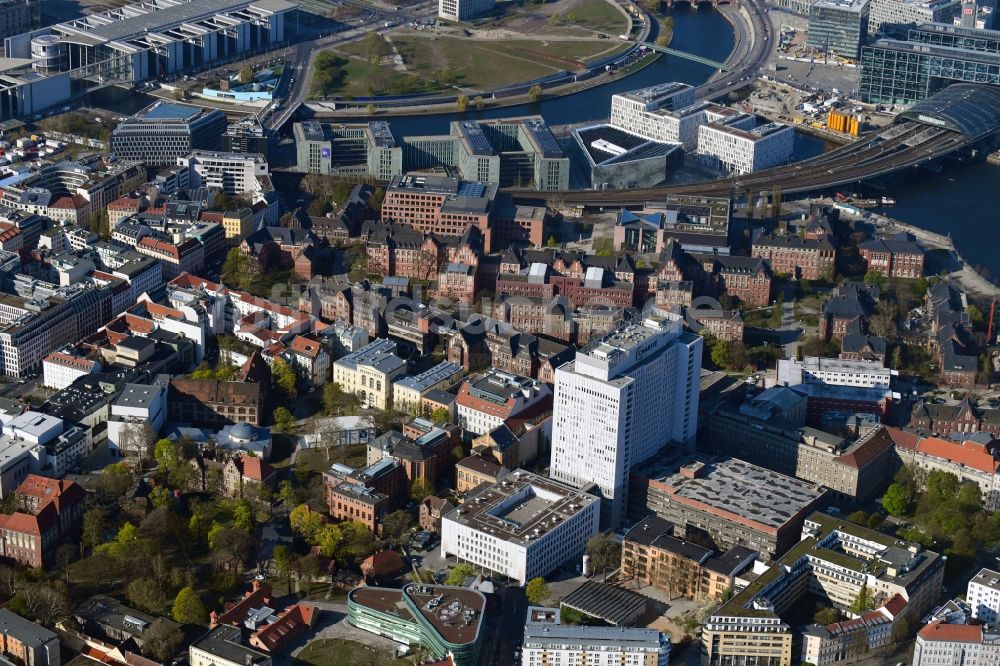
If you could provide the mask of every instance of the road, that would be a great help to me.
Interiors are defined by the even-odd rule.
[[[276,101],[261,114],[265,129],[275,132],[287,123],[301,104],[307,99],[314,70],[314,62],[316,54],[333,46],[354,40],[371,31],[383,34],[402,24],[422,20],[436,13],[436,4],[422,3],[408,8],[402,7],[391,10],[384,9],[356,0],[347,0],[349,4],[371,12],[367,17],[342,25],[342,29],[335,32],[315,34],[295,45],[287,55],[287,66],[290,76],[283,76],[275,95]],[[306,27],[306,31],[311,33],[314,28]]]

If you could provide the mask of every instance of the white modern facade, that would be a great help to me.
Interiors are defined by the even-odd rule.
[[[972,617],[984,623],[992,624],[1000,620],[1000,572],[984,568],[968,583],[966,599],[971,609]]]
[[[638,90],[612,95],[610,122],[612,126],[647,138],[673,142],[677,141],[677,129],[665,119],[668,114],[690,106],[694,103],[694,89],[686,84],[673,82]]]
[[[669,661],[671,642],[669,636],[653,629],[621,627],[602,627],[561,624],[560,610],[556,608],[528,607],[520,666],[563,665],[587,664],[597,666],[666,666]]]
[[[888,368],[876,361],[858,361],[806,356],[801,361],[794,359],[782,359],[777,362],[776,371],[777,385],[796,386],[802,384],[820,384],[832,386],[843,386],[861,388],[890,389],[892,377],[899,372]]]
[[[648,458],[669,441],[693,448],[697,423],[699,378],[703,345],[701,336],[683,332],[681,317],[671,314],[650,314],[639,324],[625,324],[579,352],[574,360],[557,368],[552,423],[552,448],[550,472],[553,479],[578,487],[596,482],[603,496],[602,525],[616,528],[625,514],[629,474],[632,466]]]
[[[960,14],[961,0],[871,0],[869,15],[868,33],[873,35],[877,32],[888,34],[905,34],[906,26],[918,25],[929,22],[942,23],[952,23],[954,18]]]
[[[188,168],[191,187],[205,187],[223,192],[229,195],[259,192],[262,188],[259,178],[268,177],[268,164],[263,154],[255,153],[242,153],[207,151],[195,151],[185,157],[177,157],[177,165]]]
[[[729,119],[713,122],[700,126],[698,130],[697,153],[717,162],[733,173],[744,174],[786,163],[791,160],[794,142],[794,129],[790,126],[779,123],[770,123],[754,128],[755,118],[749,114],[742,114]]]
[[[148,452],[135,450],[133,438],[126,434],[127,429],[141,429],[147,422],[155,434],[160,432],[166,420],[166,387],[162,385],[127,384],[111,404],[110,415],[107,425],[107,440],[109,450],[119,457],[132,455],[145,456]]]
[[[454,21],[467,21],[492,11],[495,5],[495,0],[439,0],[438,16],[443,19]]]
[[[556,481],[522,470],[517,470],[497,483],[482,490],[442,518],[441,529],[441,552],[446,555],[453,555],[479,568],[491,571],[523,584],[532,578],[546,575],[564,563],[581,557],[590,538],[598,532],[600,519],[598,498]]]

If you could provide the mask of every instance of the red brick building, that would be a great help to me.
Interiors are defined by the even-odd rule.
[[[904,233],[896,237],[887,239],[874,239],[858,245],[859,253],[866,263],[867,269],[889,277],[912,278],[918,278],[923,275],[924,267],[924,249]]]
[[[720,296],[724,295],[739,299],[740,303],[749,305],[764,306],[770,304],[772,273],[769,264],[762,259],[754,257],[715,255],[691,255],[700,263],[704,276],[704,293]]]
[[[835,270],[836,248],[827,238],[810,239],[795,235],[761,234],[752,244],[752,256],[767,260],[775,273],[784,274],[794,279],[808,279],[812,280],[832,278]]]
[[[15,497],[16,509],[14,513],[0,516],[0,556],[5,557],[34,568],[43,568],[51,563],[57,549],[62,543],[74,543],[78,540],[83,518],[85,495],[83,487],[72,481],[60,480],[29,474],[17,489]]]

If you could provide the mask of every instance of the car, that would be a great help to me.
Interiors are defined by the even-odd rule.
[[[40,114],[36,114],[33,118],[33,120],[37,121],[42,119],[42,115]]]

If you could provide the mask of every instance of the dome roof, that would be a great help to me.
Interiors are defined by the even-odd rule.
[[[235,425],[230,429],[229,434],[231,438],[236,439],[249,441],[255,439],[256,435],[256,431],[253,426],[245,422],[242,422]]]

